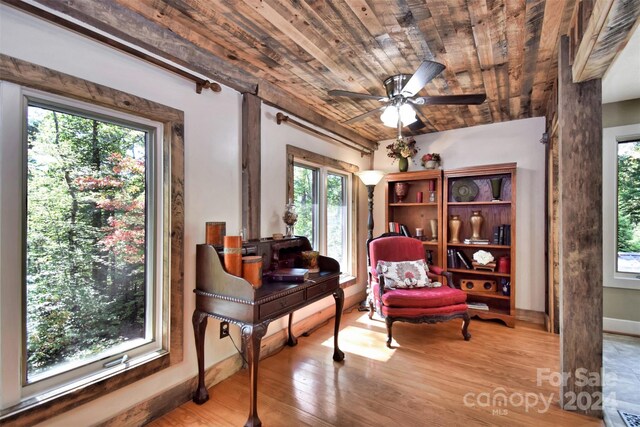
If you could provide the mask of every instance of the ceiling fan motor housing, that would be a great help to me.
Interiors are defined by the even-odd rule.
[[[401,91],[407,82],[412,76],[411,74],[398,74],[385,79],[384,84],[388,98],[391,99],[401,95]]]

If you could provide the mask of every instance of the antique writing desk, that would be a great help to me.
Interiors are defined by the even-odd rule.
[[[311,250],[309,242],[304,236],[279,240],[267,239],[243,243],[243,253],[262,256],[265,275],[262,287],[254,289],[245,279],[228,274],[224,269],[218,247],[203,244],[197,245],[196,272],[196,308],[193,315],[193,321],[198,363],[198,385],[192,400],[200,405],[210,398],[205,385],[204,348],[205,331],[208,317],[240,325],[244,352],[250,369],[250,413],[245,426],[261,426],[257,411],[257,381],[260,344],[270,322],[289,314],[288,345],[293,346],[298,343],[292,332],[292,315],[294,311],[330,295],[335,298],[336,309],[333,360],[342,361],[345,355],[338,347],[338,334],[345,294],[339,285],[339,264],[334,259],[320,256],[318,261],[321,272],[309,275],[308,280],[296,283],[268,281],[268,273],[278,268],[301,266],[300,251]]]

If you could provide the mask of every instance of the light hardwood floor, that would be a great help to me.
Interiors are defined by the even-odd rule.
[[[307,337],[300,337],[298,346],[292,348],[286,347],[277,354],[261,361],[259,371],[258,411],[264,426],[474,426],[478,425],[531,426],[603,426],[601,421],[561,410],[558,405],[558,388],[545,381],[537,385],[537,369],[559,370],[559,336],[548,334],[536,325],[520,322],[514,330],[493,322],[472,320],[470,331],[473,336],[468,343],[462,339],[459,320],[437,325],[394,324],[394,349],[385,348],[386,331],[384,321],[367,319],[366,313],[354,311],[345,314],[340,335],[340,346],[347,356],[342,364],[331,360],[333,320]],[[151,426],[243,426],[248,414],[248,371],[243,370],[210,389],[211,400],[201,406],[189,402],[153,422]],[[500,396],[507,396],[508,402],[499,407]],[[545,411],[542,398],[553,401]],[[527,399],[531,404],[527,411]]]

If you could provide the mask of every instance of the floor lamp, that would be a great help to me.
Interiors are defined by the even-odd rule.
[[[367,188],[368,192],[368,227],[367,242],[373,238],[373,229],[374,225],[373,214],[373,199],[375,186],[378,184],[385,174],[383,171],[375,170],[368,170],[356,173],[356,174]],[[368,311],[369,303],[371,300],[370,286],[367,289],[367,296],[358,309],[360,311]],[[368,251],[367,252],[367,264],[369,264]],[[368,272],[369,280],[370,283],[370,272]]]
[[[368,170],[360,172],[356,173],[356,174],[367,188],[368,192],[368,233],[367,238],[368,240],[373,238],[373,229],[374,225],[373,214],[373,198],[375,186],[378,184],[385,174],[385,172],[378,170]]]

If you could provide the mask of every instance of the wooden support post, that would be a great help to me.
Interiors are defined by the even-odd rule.
[[[261,198],[261,99],[251,93],[244,93],[242,107],[242,224],[245,234],[244,239],[257,239],[261,237],[260,230]]]
[[[558,112],[559,124],[560,252],[561,306],[560,310],[561,346],[561,368],[567,378],[561,386],[560,404],[563,408],[602,419],[603,413],[601,403],[602,384],[600,379],[602,364],[603,293],[602,288],[602,135],[601,80],[596,79],[581,83],[573,83],[571,66],[569,62],[569,38],[563,35],[560,42],[559,57],[559,69]],[[592,381],[582,381],[585,376]]]

